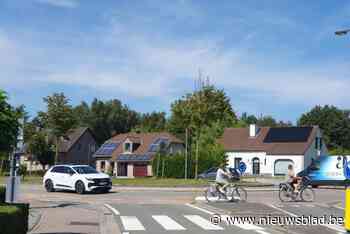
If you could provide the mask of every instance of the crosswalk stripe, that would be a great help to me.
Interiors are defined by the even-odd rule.
[[[138,217],[132,216],[120,216],[120,218],[125,230],[130,231],[134,231],[145,230],[144,226],[141,223],[137,218]]]
[[[205,219],[198,215],[184,215],[184,217],[193,223],[202,228],[206,230],[223,230],[223,228],[217,225],[215,225],[210,222],[206,219]]]
[[[186,228],[185,228],[181,225],[171,218],[165,215],[153,215],[152,218],[156,221],[166,230],[186,230]]]

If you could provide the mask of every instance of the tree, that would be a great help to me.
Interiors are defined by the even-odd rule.
[[[192,132],[196,134],[201,127],[209,126],[216,122],[220,122],[227,126],[231,126],[236,120],[236,116],[231,106],[230,101],[223,90],[219,90],[212,86],[204,86],[203,88],[187,95],[171,104],[171,115],[168,126],[169,130],[173,133],[180,136],[184,134],[186,128],[191,128]]]
[[[257,119],[255,115],[249,115],[245,112],[244,112],[241,117],[240,120],[245,122],[247,125],[252,124],[257,124],[258,122],[258,117]]]
[[[308,112],[303,114],[298,121],[298,126],[309,126],[318,125],[322,129],[324,138],[326,143],[330,150],[334,150],[337,151],[342,150],[346,150],[350,149],[350,127],[349,112],[346,110],[341,110],[334,106],[324,105],[326,106],[316,106]]]
[[[235,123],[237,119],[229,100],[224,91],[216,89],[213,85],[205,85],[199,90],[188,94],[181,99],[174,102],[171,106],[171,116],[168,127],[170,131],[183,139],[186,127],[190,129],[195,140],[195,161],[194,159],[195,167],[195,177],[197,179],[199,162],[199,145],[201,129],[210,126],[214,123],[219,122],[224,127],[231,126]]]
[[[18,121],[19,115],[16,111],[7,101],[7,96],[5,92],[1,90],[0,91],[0,151],[3,152],[9,152],[13,150],[11,149],[15,146],[17,137],[19,124]]]
[[[52,151],[52,146],[48,141],[48,136],[43,132],[36,132],[32,137],[28,145],[28,149],[31,154],[34,155],[43,167],[44,169],[46,165],[52,165],[55,161],[55,154],[53,150]]]
[[[277,125],[278,125],[276,120],[271,116],[264,116],[260,118],[257,121],[257,125],[263,127],[277,127]]]
[[[101,144],[112,136],[118,134],[128,132],[139,124],[139,115],[136,111],[131,110],[125,105],[122,104],[119,100],[115,99],[107,101],[102,101],[95,98],[92,102],[90,106],[84,102],[74,108],[74,114],[78,120],[78,125],[90,127],[95,136],[98,143]]]
[[[4,161],[8,159],[9,152],[11,152],[15,146],[18,133],[18,129],[19,125],[18,120],[20,118],[21,114],[19,109],[14,109],[7,101],[8,99],[6,93],[0,89],[0,173],[2,173]]]
[[[48,127],[53,135],[54,135],[56,140],[56,144],[55,163],[57,162],[58,158],[58,146],[60,137],[64,136],[67,131],[75,126],[76,120],[74,117],[73,109],[71,105],[69,105],[69,101],[63,93],[54,93],[54,95],[43,98],[47,105],[47,111],[46,115],[47,123]]]
[[[134,129],[134,131],[145,132],[160,132],[165,130],[166,128],[166,113],[164,112],[153,112],[151,113],[146,113],[141,115],[140,118],[138,126]]]

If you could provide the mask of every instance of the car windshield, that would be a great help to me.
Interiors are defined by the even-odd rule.
[[[80,174],[93,174],[98,173],[95,169],[89,166],[78,166],[76,167],[72,167]]]

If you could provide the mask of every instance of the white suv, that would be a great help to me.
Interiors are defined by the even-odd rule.
[[[43,180],[43,184],[47,192],[54,192],[56,189],[71,190],[75,191],[80,194],[91,191],[98,191],[107,192],[111,189],[112,185],[111,178],[107,174],[101,173],[96,170],[90,166],[86,165],[55,165],[48,170],[45,174]]]

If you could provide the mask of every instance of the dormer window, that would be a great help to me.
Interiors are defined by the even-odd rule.
[[[132,151],[132,143],[130,142],[125,142],[124,145],[124,152],[127,153],[131,153]]]

